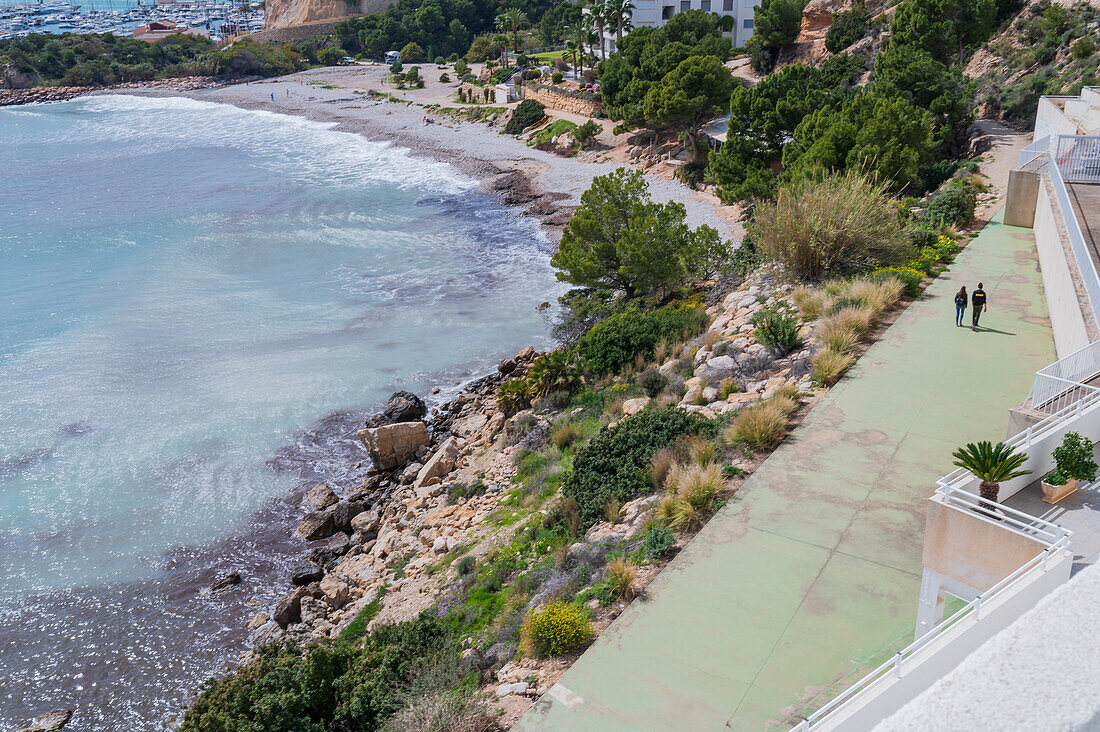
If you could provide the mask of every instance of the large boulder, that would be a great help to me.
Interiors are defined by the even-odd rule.
[[[278,602],[271,617],[278,626],[285,629],[288,625],[299,622],[301,618],[301,601],[303,597],[312,596],[309,587],[301,586],[296,588],[287,596]]]
[[[21,728],[16,732],[55,732],[65,726],[68,722],[73,714],[72,710],[56,710],[36,717],[26,726]]]
[[[339,498],[326,483],[322,482],[314,486],[308,493],[305,499],[305,503],[311,510],[320,511],[338,502]]]
[[[332,518],[333,524],[333,532],[351,532],[351,520],[357,515],[366,509],[366,503],[362,501],[344,501],[336,504],[327,509],[326,514]]]
[[[335,530],[332,515],[327,511],[325,512],[308,512],[301,520],[294,533],[298,537],[305,541],[314,541],[326,538],[332,535]]]
[[[389,470],[402,464],[414,456],[420,447],[428,443],[429,438],[426,426],[422,421],[411,421],[360,430],[358,436],[366,448],[376,469],[381,470]]]
[[[312,564],[307,564],[295,568],[291,573],[291,581],[294,586],[304,586],[319,581],[323,578],[324,574],[323,570]]]
[[[241,576],[238,572],[234,571],[221,576],[212,583],[211,587],[211,591],[215,593],[224,591],[235,585],[240,584],[242,580]]]
[[[416,395],[407,391],[398,391],[390,397],[383,411],[383,415],[387,424],[416,421],[424,417],[428,411],[424,402]]]

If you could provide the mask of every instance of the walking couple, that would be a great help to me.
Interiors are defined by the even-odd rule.
[[[972,314],[972,328],[978,328],[980,316],[985,310],[987,306],[987,297],[983,287],[983,283],[978,283],[977,288],[970,297],[970,301],[973,307]],[[968,302],[968,297],[966,287],[962,286],[955,297],[956,313],[956,326],[963,326],[963,319]]]

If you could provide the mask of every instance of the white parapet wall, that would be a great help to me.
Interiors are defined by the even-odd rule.
[[[1075,255],[1064,246],[1060,225],[1057,200],[1050,196],[1046,180],[1041,180],[1038,189],[1033,230],[1042,274],[1045,295],[1058,356],[1062,358],[1084,347],[1090,342],[1081,308],[1080,298],[1088,295],[1078,293],[1068,259]]]

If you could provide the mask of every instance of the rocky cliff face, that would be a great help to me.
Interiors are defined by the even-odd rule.
[[[265,7],[265,29],[285,28],[315,22],[351,16],[381,12],[391,4],[393,0],[267,0]]]

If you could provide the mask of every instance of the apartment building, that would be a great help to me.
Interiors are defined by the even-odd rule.
[[[735,47],[743,46],[753,33],[754,27],[754,10],[762,0],[634,0],[635,7],[632,18],[632,23],[635,28],[650,27],[661,27],[678,13],[690,10],[701,10],[732,18],[733,22],[732,30],[724,35],[730,39]],[[609,54],[615,50],[615,37],[605,38],[605,54]]]

